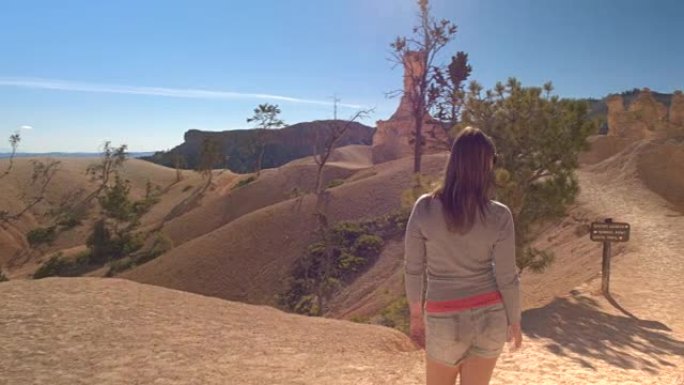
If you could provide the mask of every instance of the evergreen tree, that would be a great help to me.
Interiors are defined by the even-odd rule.
[[[580,189],[574,171],[578,166],[578,154],[588,148],[587,137],[596,130],[595,123],[588,119],[588,102],[564,99],[551,95],[553,88],[550,82],[541,87],[524,87],[514,78],[510,78],[506,84],[497,83],[493,90],[483,91],[481,86],[474,81],[470,84],[459,126],[464,127],[468,125],[479,127],[492,137],[497,145],[498,159],[495,171],[498,199],[510,207],[516,224],[517,264],[521,272],[526,269],[541,271],[551,263],[554,254],[530,246],[535,236],[532,232],[532,224],[564,216],[567,208],[575,199]]]
[[[256,172],[259,177],[263,164],[263,159],[265,151],[267,134],[267,130],[284,127],[286,125],[278,116],[281,112],[277,105],[266,104],[261,104],[253,110],[254,114],[252,117],[247,119],[248,124],[254,122],[258,130],[255,142],[253,144],[253,148],[255,152],[256,162]]]
[[[213,174],[212,172],[213,168],[220,164],[224,158],[222,146],[217,139],[209,137],[204,137],[200,151],[200,158],[197,167],[197,171],[204,177],[208,177],[207,186],[211,184]]]

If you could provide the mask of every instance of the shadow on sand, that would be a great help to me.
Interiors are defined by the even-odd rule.
[[[642,320],[637,318],[619,305],[612,297],[607,300],[627,316],[610,314],[604,311],[596,300],[584,295],[564,298],[558,298],[545,307],[527,310],[523,314],[523,330],[528,338],[543,338],[550,341],[545,347],[552,353],[568,357],[586,368],[597,369],[588,361],[601,361],[626,369],[638,369],[657,374],[659,368],[676,366],[667,359],[672,355],[684,356],[684,342],[672,338],[669,333],[671,330],[661,322]]]

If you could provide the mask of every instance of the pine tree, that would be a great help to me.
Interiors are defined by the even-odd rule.
[[[205,137],[202,143],[200,151],[200,158],[197,166],[197,170],[203,177],[207,177],[207,187],[211,184],[213,173],[212,172],[213,168],[220,164],[224,158],[223,154],[223,150],[220,143],[216,139],[209,137]]]
[[[256,170],[257,176],[259,176],[263,165],[263,159],[266,146],[267,130],[284,127],[286,125],[278,116],[281,112],[277,105],[266,104],[261,104],[253,110],[254,114],[252,117],[247,119],[248,123],[255,123],[257,130],[256,138],[254,145],[256,160]]]
[[[514,78],[510,78],[506,84],[497,83],[493,90],[483,91],[482,86],[471,81],[459,127],[471,125],[481,128],[494,139],[499,154],[495,174],[497,185],[497,198],[510,207],[516,225],[517,263],[521,272],[526,269],[541,271],[553,261],[553,253],[531,247],[535,234],[531,232],[533,224],[565,216],[567,208],[575,199],[580,189],[574,171],[578,166],[577,155],[588,148],[587,137],[596,130],[595,123],[588,119],[588,102],[566,99],[551,95],[553,88],[550,82],[541,87],[524,87]]]

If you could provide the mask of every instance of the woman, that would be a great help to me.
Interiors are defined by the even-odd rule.
[[[415,202],[407,224],[405,240],[405,287],[411,315],[410,324],[411,338],[426,349],[426,376],[428,385],[454,385],[460,373],[462,385],[488,384],[495,365],[506,341],[513,342],[512,351],[521,347],[519,282],[515,260],[515,235],[512,214],[507,206],[489,198],[493,190],[493,170],[497,156],[493,141],[479,129],[468,127],[461,132],[453,144],[442,186],[430,194],[423,195]],[[423,291],[424,277],[427,281],[423,306]]]

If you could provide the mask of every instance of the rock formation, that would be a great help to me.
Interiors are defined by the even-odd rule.
[[[684,94],[680,91],[676,91],[672,96],[670,108],[669,113],[669,120],[671,124],[679,126],[684,126]]]
[[[415,135],[414,131],[415,119],[413,113],[413,102],[416,92],[414,79],[425,71],[422,58],[423,53],[419,51],[412,51],[407,54],[404,61],[404,87],[402,96],[398,107],[394,114],[387,120],[377,120],[377,128],[372,140],[373,162],[379,163],[412,155],[414,151],[413,139]],[[426,113],[422,131],[426,146],[423,153],[428,153],[437,148],[444,148],[442,143],[447,139],[446,134],[436,121]]]
[[[644,88],[626,108],[622,95],[614,95],[607,98],[608,113],[607,118],[609,130],[608,135],[635,140],[668,136],[670,126],[684,120],[684,101],[681,93],[673,95],[669,113],[667,107],[655,99],[652,92],[648,88]]]
[[[581,154],[579,160],[581,164],[595,164],[623,151],[635,142],[644,139],[653,139],[662,146],[664,141],[684,135],[684,95],[681,91],[677,91],[672,94],[655,93],[646,88],[641,91],[637,90],[610,96],[603,101],[607,109],[607,132],[589,138],[591,149]],[[654,190],[667,190],[660,184],[655,184]],[[684,198],[677,197],[668,199],[679,202]],[[679,155],[668,155],[669,158],[676,159]]]

